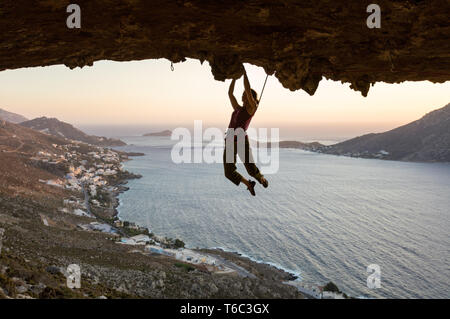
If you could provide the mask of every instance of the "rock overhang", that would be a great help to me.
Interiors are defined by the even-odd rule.
[[[427,80],[440,83],[450,80],[450,2],[446,0],[418,0],[376,1],[381,11],[381,28],[368,28],[366,21],[370,14],[366,6],[375,1],[290,0],[215,1],[197,0],[77,0],[81,14],[81,28],[68,28],[65,21],[70,14],[66,10],[71,0],[43,0],[30,3],[25,0],[5,0],[0,3],[0,70],[60,64],[73,68],[90,65],[99,60],[126,61],[165,58],[175,63],[190,58],[209,62],[214,78],[221,81],[241,76],[243,62],[264,68],[267,74],[273,74],[285,88],[292,90],[303,89],[312,96],[323,78],[351,84],[351,88],[366,96],[371,85],[377,82],[395,83]]]

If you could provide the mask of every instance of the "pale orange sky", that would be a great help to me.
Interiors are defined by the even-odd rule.
[[[202,120],[209,125],[223,127],[227,125],[232,110],[227,95],[229,80],[225,82],[214,81],[208,63],[201,64],[194,60],[175,64],[175,71],[171,72],[169,60],[155,60],[124,62],[100,61],[92,67],[71,70],[64,66],[56,66],[0,71],[0,108],[32,118],[46,115],[77,125],[106,124],[165,126],[171,127],[192,125],[194,120]],[[260,107],[251,124],[257,127],[281,127],[328,128],[333,135],[333,129],[354,127],[356,132],[382,131],[417,119],[430,111],[441,107],[450,102],[450,82],[435,84],[428,82],[407,82],[400,84],[377,83],[370,91],[366,99],[360,93],[349,89],[349,84],[323,80],[313,97],[302,91],[292,92],[283,88],[275,77],[269,77]],[[259,93],[266,78],[262,68],[246,65],[252,87]],[[239,101],[242,91],[241,80],[236,87],[235,94]]]

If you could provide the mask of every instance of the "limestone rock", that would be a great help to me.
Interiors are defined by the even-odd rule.
[[[0,44],[0,70],[59,64],[64,64],[71,68],[87,66],[98,60],[126,61],[165,58],[176,63],[191,58],[209,62],[215,79],[221,81],[242,75],[242,62],[263,67],[268,74],[274,74],[283,86],[291,90],[302,89],[313,95],[323,77],[352,84],[351,88],[367,95],[371,85],[380,81],[391,83],[427,80],[434,82],[443,82],[450,79],[450,24],[449,20],[450,4],[449,0],[380,0],[376,2],[381,7],[381,28],[367,28],[367,2],[358,0],[339,1],[325,0],[284,0],[226,1],[178,0],[151,1],[95,0],[78,2],[81,8],[81,29],[69,29],[66,25],[68,1],[37,1],[32,3],[14,0],[0,1],[0,29],[2,33]]]

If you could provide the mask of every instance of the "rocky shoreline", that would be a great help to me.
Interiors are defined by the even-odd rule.
[[[228,265],[235,267],[237,271],[227,272],[211,270],[200,263],[190,263],[150,251],[147,245],[124,245],[119,241],[124,237],[143,236],[148,231],[131,224],[116,227],[118,195],[128,189],[126,185],[129,179],[140,177],[124,170],[120,162],[130,159],[128,154],[48,136],[13,124],[5,124],[2,129],[6,138],[0,140],[0,228],[2,232],[0,258],[0,298],[52,298],[275,298],[304,298],[296,288],[283,284],[289,275],[277,269],[255,263],[231,253],[211,251],[201,253],[212,255],[226,259]],[[77,265],[80,269],[80,288],[68,288],[68,265]],[[151,241],[161,240],[168,249],[182,245],[181,241],[169,241],[152,236]]]
[[[307,286],[305,287],[298,281],[299,277],[294,273],[292,273],[275,265],[262,261],[257,261],[253,260],[249,257],[244,256],[240,253],[235,251],[229,251],[219,248],[192,248],[192,250],[201,253],[220,259],[226,264],[231,263],[238,274],[241,272],[241,276],[265,280],[263,279],[269,277],[279,285],[282,285],[294,288],[301,298],[316,298],[320,295],[317,291],[328,286],[335,287],[335,290],[331,292],[338,295],[332,295],[332,298],[348,298],[348,296],[338,290],[334,283],[330,282],[323,287],[315,286]],[[128,187],[122,186],[122,191],[117,193],[117,197],[121,193],[130,189]],[[120,185],[126,184],[126,181]],[[116,209],[116,217],[118,213]],[[299,289],[298,287],[303,287]]]
[[[192,250],[223,258],[227,261],[229,261],[241,267],[245,267],[247,269],[251,269],[251,273],[256,276],[263,277],[269,275],[281,282],[288,281],[293,281],[299,278],[298,276],[285,270],[265,262],[256,261],[244,256],[238,252],[232,252],[217,248],[198,248]],[[122,193],[129,190],[129,187],[122,186],[127,183],[129,179],[138,178],[143,177],[139,175],[137,176],[122,180],[114,186],[118,186],[121,188],[115,194],[115,202],[118,203],[118,196]],[[114,218],[118,216],[117,205],[115,208],[115,213]],[[129,156],[135,153],[125,153]]]

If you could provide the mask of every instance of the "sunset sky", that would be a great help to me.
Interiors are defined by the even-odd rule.
[[[222,128],[227,126],[232,109],[226,94],[230,81],[220,82],[213,79],[208,63],[201,64],[194,60],[175,64],[175,71],[171,72],[169,60],[156,60],[125,62],[114,62],[106,61],[96,62],[93,67],[78,68],[73,70],[61,65],[57,66],[0,71],[0,108],[32,118],[43,116],[54,117],[81,127],[96,125],[123,125],[153,128],[174,128],[180,126],[191,126],[194,120],[203,120],[206,125]],[[428,82],[407,82],[400,84],[377,83],[370,91],[367,98],[349,88],[349,84],[323,80],[313,97],[302,91],[292,92],[284,88],[275,77],[269,77],[260,108],[252,123],[256,127],[281,127],[282,136],[349,136],[390,129],[417,119],[430,111],[441,107],[450,102],[450,82],[435,84]],[[262,68],[246,65],[252,86],[259,93],[266,78]],[[242,81],[238,81],[235,94],[239,101],[242,91]]]

